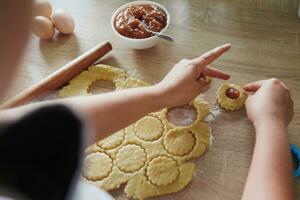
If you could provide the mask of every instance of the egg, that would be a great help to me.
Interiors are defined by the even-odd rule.
[[[39,0],[35,1],[35,2],[33,6],[33,10],[34,16],[43,16],[48,18],[49,19],[50,19],[52,11],[52,7],[50,2],[47,0]]]
[[[55,10],[52,14],[51,19],[53,23],[57,30],[64,34],[71,34],[73,33],[75,28],[75,24],[73,19],[71,15],[71,14],[64,10]]]
[[[32,25],[32,29],[33,33],[42,39],[51,39],[53,36],[55,31],[54,27],[52,23],[48,18],[41,16],[37,16],[33,18]]]

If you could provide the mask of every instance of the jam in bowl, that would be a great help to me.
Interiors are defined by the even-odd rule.
[[[143,5],[131,5],[126,8],[120,12],[116,16],[114,25],[117,32],[126,37],[137,39],[141,39],[146,38],[153,36],[153,35],[149,30],[156,32],[160,32],[166,27],[167,21],[167,15],[162,9],[157,6],[149,4]]]
[[[155,45],[159,39],[150,31],[157,32],[164,32],[168,25],[170,20],[169,12],[161,5],[155,2],[147,1],[135,1],[124,5],[117,9],[113,15],[111,21],[112,28],[115,33],[119,39],[123,41],[127,46],[137,49],[143,49],[151,47]]]

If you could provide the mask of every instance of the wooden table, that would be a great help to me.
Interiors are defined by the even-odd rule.
[[[68,9],[73,15],[76,22],[76,33],[72,36],[57,35],[54,41],[40,41],[35,37],[30,41],[23,64],[18,71],[16,81],[8,97],[13,95],[36,82],[77,56],[104,40],[108,40],[112,42],[114,49],[102,62],[124,68],[130,76],[142,79],[149,82],[156,83],[161,80],[174,64],[183,58],[193,58],[218,45],[228,42],[232,43],[232,50],[214,63],[216,67],[232,74],[232,78],[230,81],[241,85],[250,81],[273,77],[277,77],[283,80],[291,90],[295,105],[295,117],[289,128],[290,142],[300,145],[300,22],[297,16],[297,2],[290,0],[257,0],[253,1],[243,0],[239,1],[221,0],[193,0],[187,1],[175,0],[169,1],[165,0],[157,1],[166,6],[171,15],[171,23],[167,32],[175,37],[176,42],[172,44],[163,41],[156,47],[144,51],[131,50],[123,46],[114,38],[110,25],[110,18],[114,10],[128,1],[92,0],[87,1],[79,0],[53,0],[53,7]],[[193,180],[189,186],[177,194],[158,198],[159,199],[215,199],[229,200],[240,199],[250,163],[253,145],[253,128],[246,118],[244,110],[236,112],[223,112],[212,124],[214,143],[205,156],[197,160],[197,167]],[[206,94],[206,99],[213,104],[215,100],[215,92],[221,81],[213,81],[211,88]],[[297,197],[300,198],[300,181],[296,180]]]

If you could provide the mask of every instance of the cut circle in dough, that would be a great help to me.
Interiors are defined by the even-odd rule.
[[[163,144],[166,150],[171,154],[177,156],[183,156],[189,154],[193,149],[196,143],[195,138],[195,136],[190,132],[186,130],[180,129],[171,129],[170,131],[166,133]]]
[[[227,110],[237,110],[243,107],[244,107],[246,99],[247,99],[247,93],[239,86],[235,84],[228,83],[224,83],[218,88],[217,93],[217,103],[223,108]],[[229,92],[234,93],[236,93],[231,96],[232,95],[227,95],[230,93]]]
[[[146,170],[146,174],[150,182],[155,185],[160,186],[165,186],[173,183],[177,180],[180,173],[179,165],[178,164],[173,158],[165,156],[158,156],[160,157],[156,157],[149,162]]]
[[[129,144],[120,148],[117,153],[115,162],[117,167],[122,171],[126,173],[132,173],[139,170],[140,169],[145,165],[146,159],[146,155],[145,150],[141,147],[135,144]]]
[[[121,130],[108,137],[104,139],[99,141],[99,142],[96,144],[100,147],[105,150],[108,150],[113,149],[119,146],[123,141],[125,136],[124,137],[124,133],[123,130]]]
[[[177,126],[189,126],[194,123],[197,118],[197,109],[192,105],[183,105],[185,106],[177,107],[176,107],[168,109],[166,116],[168,121],[174,125]]]
[[[115,85],[112,81],[102,80],[96,80],[98,81],[94,81],[90,86],[88,90],[88,93],[92,95],[95,94],[101,94],[115,91],[116,90],[116,86]]]
[[[164,129],[164,127],[161,121],[158,119],[152,116],[147,116],[136,122],[135,127],[135,135],[139,138],[146,141],[152,141],[156,140],[162,136]]]
[[[96,152],[89,154],[84,158],[83,165],[82,175],[88,180],[94,181],[98,181],[103,179],[108,176],[111,172],[112,171],[113,163],[110,157],[104,153],[100,152]]]
[[[113,85],[117,86],[119,81],[120,82],[124,80],[126,76],[124,70],[107,65],[99,64],[94,66],[89,67],[87,71],[84,71],[80,73],[80,74],[70,81],[69,80],[69,85],[68,85],[64,87],[59,91],[58,96],[61,98],[84,95],[90,95],[89,90],[92,84],[97,81],[108,81],[112,82]]]

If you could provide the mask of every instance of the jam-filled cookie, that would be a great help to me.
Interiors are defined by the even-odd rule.
[[[217,93],[217,103],[223,108],[227,110],[236,110],[241,108],[244,107],[245,102],[247,98],[247,93],[239,86],[235,84],[228,83],[224,83],[218,88]]]

